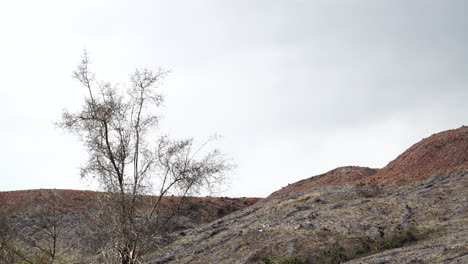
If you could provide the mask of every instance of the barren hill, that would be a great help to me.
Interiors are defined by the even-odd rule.
[[[308,263],[312,264],[339,263],[468,263],[468,127],[463,127],[433,135],[412,146],[383,169],[378,170],[360,167],[343,167],[287,186],[254,205],[202,226],[183,231],[173,243],[155,253],[147,260],[147,264],[216,263],[224,264],[265,263]]]
[[[30,190],[16,191],[0,192],[0,209],[8,213],[29,212],[39,209],[43,209],[49,203],[51,197],[57,198],[57,206],[63,211],[73,211],[80,212],[84,211],[93,205],[100,193],[92,191],[72,190],[48,189],[39,189],[37,190]],[[218,218],[253,204],[260,200],[260,198],[238,198],[216,197],[185,197],[184,204],[192,210],[191,214],[198,224],[212,221]],[[168,196],[164,198],[163,205],[169,206],[173,203],[178,202],[179,197]],[[148,196],[145,198],[149,201],[154,197]]]
[[[100,240],[94,237],[89,231],[89,222],[90,214],[96,210],[97,200],[102,193],[89,191],[40,189],[35,190],[0,192],[0,210],[6,213],[8,225],[17,240],[17,245],[23,252],[29,252],[34,244],[44,238],[41,227],[51,223],[48,215],[53,214],[53,219],[58,219],[60,227],[60,240],[58,245],[61,250],[67,249],[67,258],[74,263],[86,264],[91,263],[96,263],[95,257],[101,252],[95,241]],[[168,226],[168,231],[173,231],[196,227],[201,224],[208,223],[221,217],[256,203],[260,198],[195,197],[185,197],[182,201],[181,197],[163,197],[162,208],[178,207],[182,215],[176,215]],[[142,210],[150,210],[150,202],[158,198],[150,196],[144,196]],[[170,236],[165,239],[171,240]]]
[[[457,129],[450,130],[435,134],[415,144],[369,178],[385,184],[392,183],[400,183],[407,182],[431,176],[437,174],[441,174],[468,168],[468,126],[463,126]]]
[[[306,190],[316,186],[321,186],[364,183],[383,184],[400,184],[431,176],[437,174],[441,174],[468,168],[468,127],[462,126],[461,128],[446,131],[435,134],[415,144],[382,169],[374,169],[365,167],[351,166],[337,168],[326,173],[296,182],[285,187],[271,194],[268,199]]]
[[[335,169],[326,173],[291,184],[271,194],[267,199],[249,198],[191,198],[185,201],[190,212],[189,217],[179,219],[165,246],[152,252],[144,264],[266,264],[329,264],[348,263],[352,264],[431,263],[468,263],[468,127],[464,127],[435,134],[415,144],[382,169],[349,166]],[[14,228],[31,232],[28,228],[34,221],[28,211],[40,208],[43,200],[52,194],[59,196],[63,206],[68,208],[66,219],[70,222],[76,221],[100,193],[84,191],[56,190],[32,190],[15,192],[0,192],[0,207],[16,214],[12,215]],[[87,240],[79,235],[86,232],[80,224],[76,229],[70,230],[66,235],[72,246],[86,244]],[[75,252],[82,263],[90,263],[89,258],[92,254],[83,246]],[[165,197],[166,206],[178,201],[179,197]]]
[[[271,194],[268,198],[269,199],[285,195],[304,191],[316,186],[339,185],[349,183],[362,181],[377,172],[377,169],[374,169],[365,167],[351,166],[345,167],[340,167],[323,174],[306,179],[300,181],[289,185]]]

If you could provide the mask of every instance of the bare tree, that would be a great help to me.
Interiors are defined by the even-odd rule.
[[[102,222],[100,226],[106,230],[108,248],[112,248],[122,264],[131,264],[138,263],[146,252],[145,248],[149,241],[157,243],[157,235],[164,231],[172,214],[163,214],[164,196],[172,194],[179,195],[183,197],[194,193],[203,188],[209,188],[223,180],[231,166],[218,149],[208,151],[205,144],[195,148],[194,139],[172,140],[167,136],[156,135],[160,117],[159,112],[164,99],[157,89],[168,72],[160,69],[155,72],[145,69],[135,71],[130,78],[131,85],[124,91],[117,86],[107,82],[97,81],[93,73],[89,69],[90,61],[85,50],[81,63],[73,75],[87,90],[82,110],[73,114],[65,109],[59,126],[79,136],[89,153],[88,163],[81,169],[81,177],[90,176],[98,180],[105,193],[102,197],[103,206],[96,215],[95,223]],[[154,194],[157,198],[148,205],[142,195]],[[149,230],[155,232],[148,236]]]
[[[22,214],[22,216],[10,211],[10,217],[7,217],[0,209],[0,263],[15,263],[18,259],[21,263],[38,264],[53,264],[58,262],[63,263],[65,253],[69,253],[64,242],[63,234],[69,230],[74,223],[66,223],[65,218],[66,213],[64,205],[60,197],[53,192],[48,192],[37,201],[39,206],[30,213]],[[18,224],[17,217],[22,217],[28,221]]]
[[[18,259],[24,263],[32,264],[36,264],[18,248],[17,238],[18,234],[17,232],[13,231],[8,220],[8,218],[4,212],[0,208],[0,263],[15,263]]]
[[[32,213],[31,218],[34,222],[30,227],[35,234],[26,236],[22,235],[19,235],[20,239],[26,243],[36,254],[34,263],[43,263],[52,264],[57,262],[61,256],[68,252],[63,237],[64,233],[71,229],[72,226],[78,223],[67,223],[65,219],[67,208],[60,196],[49,190],[39,202],[42,205]]]

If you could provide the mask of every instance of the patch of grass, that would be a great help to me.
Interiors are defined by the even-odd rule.
[[[262,264],[306,264],[310,263],[306,260],[294,257],[292,258],[287,258],[282,260],[278,262],[275,262],[272,258],[266,257],[261,257],[260,260]]]
[[[328,264],[341,263],[345,261],[347,261],[353,258],[355,254],[351,251],[348,250],[341,246],[337,246],[329,249],[325,249],[322,253],[322,257],[321,255],[318,260],[316,260],[315,264],[323,264],[327,263]]]
[[[418,240],[417,231],[414,227],[404,228],[400,225],[397,225],[391,233],[386,233],[387,227],[385,226],[378,226],[379,237],[375,238],[366,238],[359,245],[350,247],[338,246],[326,249],[323,251],[322,255],[317,258],[313,264],[338,264],[361,256],[374,254],[380,252],[390,249],[401,247],[407,244]]]
[[[381,192],[382,186],[378,184],[377,183],[375,179],[372,179],[367,185],[365,182],[361,182],[357,184],[356,185],[356,191],[359,196],[367,198],[375,197],[376,196]]]
[[[407,244],[418,240],[418,234],[415,227],[404,228],[400,225],[396,225],[392,230],[384,226],[378,226],[378,236],[375,238],[368,237],[361,240],[361,242],[350,245],[340,245],[324,249],[321,254],[311,261],[310,259],[291,258],[287,258],[276,262],[273,258],[265,257],[260,258],[260,263],[263,264],[339,264],[362,256],[374,254],[390,249],[401,247]],[[391,230],[391,233],[386,231]]]

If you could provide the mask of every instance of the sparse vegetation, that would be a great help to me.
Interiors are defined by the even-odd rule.
[[[261,257],[260,260],[262,264],[305,264],[309,263],[305,260],[298,258],[295,257],[291,258],[287,258],[282,260],[278,262],[275,262],[272,258],[266,257]]]
[[[417,240],[417,231],[415,227],[404,228],[400,225],[396,226],[391,233],[386,233],[387,227],[379,224],[378,229],[379,236],[376,238],[370,238],[370,237],[363,239],[358,245],[342,245],[329,248],[323,250],[322,255],[317,258],[312,264],[338,264],[344,261],[347,261],[361,256],[373,254],[386,250],[401,247]]]
[[[363,182],[359,182],[359,183],[355,185],[356,191],[358,195],[362,197],[369,198],[377,196],[380,192],[383,186],[377,183],[376,179],[372,179],[367,183]]]
[[[337,264],[351,259],[355,256],[354,252],[348,250],[341,246],[336,246],[338,247],[331,247],[333,248],[323,250],[322,255],[313,263],[316,264]]]
[[[327,248],[322,251],[320,255],[312,260],[303,259],[295,257],[283,259],[280,261],[276,261],[272,258],[268,257],[264,257],[260,258],[260,263],[263,264],[338,264],[361,256],[373,254],[389,249],[401,247],[408,243],[410,243],[417,240],[417,232],[414,227],[404,228],[400,225],[396,226],[391,233],[386,233],[387,227],[383,225],[379,225],[377,228],[378,234],[378,238],[371,238],[369,237],[365,238],[359,243],[351,245],[339,245]]]

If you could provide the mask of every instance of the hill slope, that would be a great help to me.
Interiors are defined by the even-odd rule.
[[[303,180],[289,185],[271,194],[268,199],[279,197],[285,195],[294,193],[304,191],[316,186],[339,185],[348,183],[359,182],[364,180],[370,176],[375,174],[379,170],[365,167],[348,166],[344,167],[337,168],[326,173]]]
[[[358,259],[354,263],[428,263],[437,260],[441,263],[468,263],[468,208],[467,204],[468,170],[436,176],[409,184],[379,190],[372,198],[362,195],[358,185],[324,186],[316,186],[306,191],[260,202],[250,207],[219,219],[207,225],[184,232],[177,241],[152,256],[147,263],[259,263],[260,258],[267,257],[280,260],[285,258],[298,257],[311,260],[310,264],[325,258],[323,251],[338,252],[342,246],[344,255]],[[373,250],[390,241],[400,233],[417,237],[418,241],[412,241],[411,237],[396,238],[402,248]]]
[[[175,242],[155,253],[147,260],[147,264],[168,263],[224,263],[228,264],[261,263],[262,256],[277,261],[295,257],[306,259],[311,263],[468,263],[468,127],[463,127],[434,135],[417,143],[380,170],[358,167],[344,167],[287,186],[254,205],[197,228],[187,230],[179,234]]]
[[[89,231],[89,218],[97,204],[97,200],[101,193],[89,191],[63,190],[53,190],[42,189],[35,190],[0,192],[0,210],[7,214],[7,220],[11,229],[10,234],[14,234],[18,247],[25,252],[29,252],[36,242],[41,243],[44,238],[43,227],[53,223],[51,219],[57,220],[60,235],[58,245],[60,252],[66,249],[66,257],[74,263],[89,263],[94,262],[93,258],[99,254],[99,247],[96,239]],[[227,198],[205,197],[188,197],[181,201],[180,197],[165,197],[163,201],[163,207],[177,206],[184,210],[181,214],[175,216],[168,227],[172,231],[195,227],[212,221],[258,202],[259,198]],[[156,198],[147,195],[144,200],[148,202]],[[50,212],[56,212],[52,218]],[[144,210],[148,208],[140,208]]]
[[[356,184],[362,182],[380,184],[400,184],[424,178],[433,175],[446,173],[463,169],[468,169],[468,126],[463,126],[459,128],[438,133],[420,141],[412,146],[383,168],[381,169],[376,169],[354,166],[340,167],[320,175],[311,177],[289,185],[271,194],[268,199],[306,190],[316,186],[351,184]]]
[[[145,260],[147,264],[217,263],[224,264],[262,263],[260,259],[279,261],[295,257],[309,261],[303,263],[369,263],[373,264],[396,263],[468,263],[468,126],[432,135],[412,146],[381,170],[362,167],[342,167],[320,175],[291,184],[272,194],[266,199],[250,198],[233,199],[229,198],[192,197],[184,201],[189,213],[187,217],[178,218],[166,246],[155,251]],[[68,247],[75,250],[75,259],[89,264],[85,258],[93,255],[92,239],[86,236],[86,224],[75,224],[86,220],[86,212],[100,194],[95,192],[62,190],[32,190],[13,192],[0,192],[0,209],[7,211],[14,228],[19,234],[34,237],[35,212],[47,207],[47,200],[52,196],[58,196],[66,223],[76,223],[63,235]],[[167,197],[164,202],[168,206],[181,200],[177,197]]]
[[[51,198],[57,199],[57,207],[61,210],[67,212],[82,212],[93,206],[100,193],[92,191],[72,190],[48,189],[39,189],[37,190],[30,190],[16,191],[0,192],[0,209],[10,214],[19,213],[26,213],[43,209],[49,206]],[[193,222],[193,224],[206,223],[253,204],[260,200],[260,198],[255,198],[199,197],[186,197],[185,205],[190,208]],[[169,207],[171,203],[178,202],[179,197],[164,197],[164,205]],[[145,198],[149,201],[154,197],[148,196]]]
[[[392,183],[401,183],[415,180],[431,176],[437,174],[441,174],[468,168],[468,126],[464,126],[457,129],[450,130],[435,134],[415,144],[392,161],[386,166],[373,175],[368,179],[374,179],[379,182],[387,184]]]

